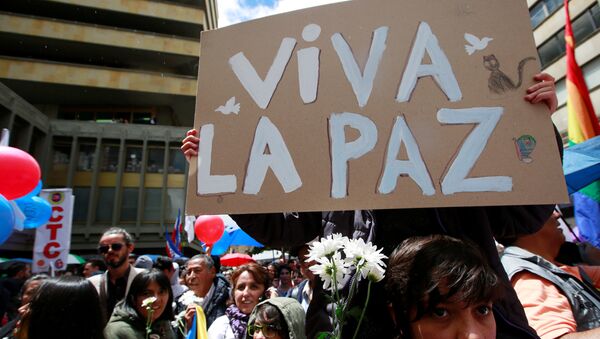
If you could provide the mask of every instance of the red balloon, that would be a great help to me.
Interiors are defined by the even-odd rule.
[[[0,146],[0,193],[8,200],[13,200],[24,196],[35,189],[41,177],[41,173],[40,168],[36,160],[26,152],[16,148],[4,146]]]
[[[223,234],[224,230],[224,223],[221,217],[214,215],[201,215],[196,219],[194,231],[197,238],[203,242],[208,245],[212,245],[220,239]]]

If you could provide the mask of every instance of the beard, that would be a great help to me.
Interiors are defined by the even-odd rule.
[[[110,261],[106,259],[104,260],[107,266],[108,266],[114,269],[115,268],[117,268],[123,265],[128,258],[128,255],[125,254],[120,256],[115,260]]]

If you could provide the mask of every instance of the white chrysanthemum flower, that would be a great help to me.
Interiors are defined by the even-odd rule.
[[[359,279],[363,279],[367,277],[371,274],[378,276],[385,274],[385,263],[381,260],[388,257],[380,253],[383,251],[370,243],[365,243],[363,239],[356,239],[354,240],[350,240],[348,244],[344,249],[347,263],[356,267],[360,274]],[[376,273],[372,273],[376,270]]]
[[[152,305],[157,299],[156,297],[148,297],[142,301],[142,307],[147,308],[151,307]]]
[[[309,261],[315,260],[316,261],[320,258],[329,258],[333,256],[336,252],[345,246],[348,241],[348,237],[344,237],[340,234],[333,234],[323,238],[319,241],[312,242],[309,249],[308,258]]]
[[[384,277],[385,274],[385,270],[381,267],[377,265],[375,265],[370,267],[367,274],[367,279],[373,282],[377,282],[381,281]]]
[[[317,258],[316,261],[319,263],[309,268],[313,273],[318,275],[323,281],[323,289],[328,290],[335,291],[333,290],[343,288],[342,282],[344,275],[348,274],[348,265],[341,257],[341,253],[336,252],[330,258],[324,257]],[[333,284],[334,275],[337,284],[337,288]]]
[[[184,292],[184,294],[180,296],[179,301],[180,302],[186,307],[192,304],[201,305],[202,305],[203,299],[204,298],[197,297],[193,291],[191,290],[187,290],[189,291]]]

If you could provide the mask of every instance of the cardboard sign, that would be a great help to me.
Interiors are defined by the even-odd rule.
[[[191,164],[187,200],[187,213],[205,214],[368,209],[450,206],[549,204],[568,201],[555,137],[549,113],[544,104],[532,105],[522,99],[539,67],[526,4],[521,0],[418,0],[356,0],[283,14],[203,33],[195,123],[201,139],[198,160]]]
[[[70,188],[62,189],[45,189],[41,191],[40,197],[48,201],[52,207],[52,214],[47,224],[37,228],[34,246],[32,271],[35,273],[58,271],[64,271],[67,267],[70,248],[74,197]]]

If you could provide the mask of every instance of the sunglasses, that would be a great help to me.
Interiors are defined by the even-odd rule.
[[[276,336],[280,330],[281,329],[274,325],[258,325],[254,324],[248,326],[247,333],[250,336],[254,336],[255,333],[262,332],[263,336],[267,338],[270,338]]]
[[[111,249],[114,251],[120,251],[125,245],[121,243],[112,243],[114,244],[104,245],[98,246],[98,252],[102,254],[104,254],[108,253],[109,249]]]

